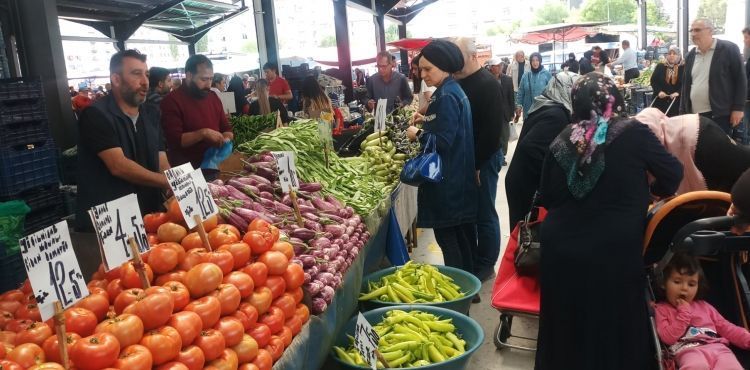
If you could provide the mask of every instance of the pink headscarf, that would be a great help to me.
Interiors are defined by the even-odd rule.
[[[705,178],[694,162],[694,156],[699,134],[699,115],[695,114],[682,115],[669,118],[657,108],[646,108],[636,115],[635,118],[649,127],[670,154],[676,157],[683,164],[683,178],[677,191],[677,195],[693,191],[707,190]]]

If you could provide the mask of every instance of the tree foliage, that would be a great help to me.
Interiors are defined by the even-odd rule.
[[[515,20],[510,23],[499,24],[486,30],[486,36],[510,35],[519,28],[520,28],[521,22],[520,20]]]
[[[319,43],[319,47],[332,47],[337,45],[336,41],[336,37],[332,35],[328,35],[330,36],[325,36]]]
[[[395,24],[391,24],[386,28],[385,33],[385,38],[386,42],[391,42],[396,41],[400,39],[398,31],[398,26]],[[408,28],[407,27],[407,33],[406,37],[411,39],[412,35]]]
[[[718,31],[718,33],[722,33],[725,26],[726,20],[727,3],[726,0],[701,0],[698,10],[698,18],[706,18],[710,20]]]
[[[547,0],[542,7],[536,10],[533,25],[545,25],[565,22],[569,14],[568,9],[564,3],[556,0]]]
[[[622,24],[631,24],[636,22],[637,3],[633,0],[588,0],[585,4],[581,12],[581,21],[610,21],[613,25]]]
[[[258,52],[258,49],[257,42],[253,40],[249,40],[245,41],[241,48],[241,51],[245,53],[253,54]]]
[[[647,25],[663,27],[669,26],[671,23],[670,18],[665,14],[661,0],[655,0],[653,1],[647,1]]]

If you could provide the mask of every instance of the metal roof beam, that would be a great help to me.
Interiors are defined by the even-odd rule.
[[[166,31],[173,34],[177,38],[181,40],[186,42],[190,42],[189,40],[197,36],[200,36],[196,41],[212,28],[243,13],[249,9],[248,7],[244,6],[243,7],[225,16],[212,21],[205,24],[199,27],[191,29],[185,29],[181,31]]]
[[[206,5],[215,8],[220,8],[229,11],[235,10],[238,8],[235,4],[236,2],[232,4],[225,3],[212,0],[190,0],[190,2],[195,3],[205,4]]]

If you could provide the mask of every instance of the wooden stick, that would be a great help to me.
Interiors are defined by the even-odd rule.
[[[300,227],[304,227],[304,225],[300,210],[299,209],[298,205],[296,192],[292,189],[289,194],[292,201],[293,206],[298,225]]]
[[[133,259],[133,265],[137,272],[141,281],[144,290],[150,288],[151,285],[145,270],[144,263],[142,259],[140,251],[136,242],[133,237],[128,237],[128,243],[134,256]]]
[[[391,366],[389,364],[384,358],[380,352],[380,351],[376,349],[375,352],[377,359],[382,363],[385,368],[391,368]]]
[[[212,251],[212,248],[209,242],[209,240],[202,221],[201,220],[200,216],[196,214],[195,216],[194,214],[194,219],[197,225],[197,230],[202,241],[205,249],[210,252]]]
[[[168,211],[169,210],[169,206],[170,204],[175,198],[176,197],[172,196],[165,200],[163,204],[164,208]]]
[[[58,301],[54,301],[54,316],[55,328],[58,339],[58,344],[60,353],[60,357],[62,365],[65,370],[69,370],[69,364],[67,346],[66,330],[65,325],[65,321],[63,309],[62,304]]]

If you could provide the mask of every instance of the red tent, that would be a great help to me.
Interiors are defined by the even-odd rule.
[[[577,41],[582,39],[589,35],[597,33],[594,27],[608,22],[584,22],[580,23],[565,23],[546,25],[525,29],[518,37],[512,37],[515,41],[530,44],[538,44],[557,41],[566,42]]]
[[[430,38],[423,39],[419,38],[406,38],[403,39],[387,43],[387,45],[411,51],[412,50],[420,50],[433,40]]]

